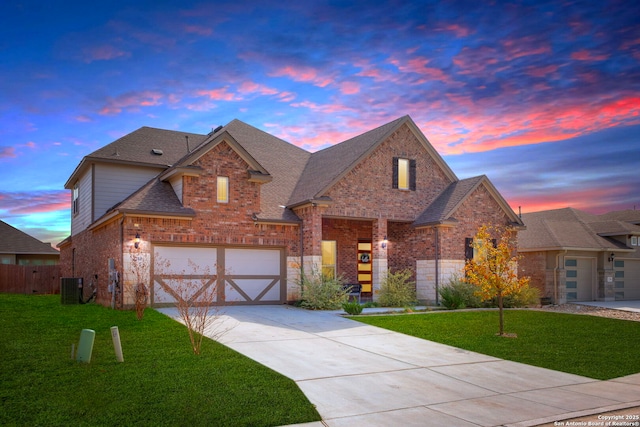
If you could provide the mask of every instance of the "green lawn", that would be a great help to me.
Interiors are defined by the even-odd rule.
[[[68,425],[81,426],[171,425],[206,426],[273,426],[321,420],[319,415],[294,382],[216,342],[205,340],[200,356],[193,355],[185,327],[154,310],[147,309],[143,321],[138,321],[133,311],[116,311],[97,305],[61,305],[59,296],[32,296],[0,294],[0,426]],[[94,329],[96,333],[91,364],[81,363],[71,360],[71,344],[77,342],[83,328]],[[110,331],[111,326],[119,326],[125,363],[116,362]]]
[[[604,380],[640,372],[640,322],[627,321],[591,316],[524,310],[505,310],[505,332],[516,333],[518,338],[508,338],[496,336],[498,329],[498,311],[488,311],[440,312],[406,315],[364,316],[353,318],[359,321],[391,330],[508,360]]]

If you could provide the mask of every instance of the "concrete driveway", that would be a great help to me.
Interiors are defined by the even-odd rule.
[[[311,311],[284,306],[240,306],[222,308],[223,329],[229,329],[218,341],[294,380],[317,409],[323,420],[308,426],[440,426],[444,425],[473,426],[532,425],[640,405],[640,374],[608,381],[601,381],[503,360],[416,338],[359,323],[330,312]],[[173,318],[177,317],[176,309],[159,310]]]

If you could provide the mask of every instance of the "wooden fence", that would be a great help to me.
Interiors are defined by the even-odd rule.
[[[50,265],[28,266],[0,264],[0,292],[5,293],[34,294],[60,294],[60,265]]]

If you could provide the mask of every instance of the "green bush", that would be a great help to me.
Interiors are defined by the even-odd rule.
[[[336,278],[330,278],[317,271],[313,271],[308,275],[304,275],[300,284],[302,291],[302,299],[300,306],[305,308],[319,310],[333,310],[340,309],[344,303],[348,302],[349,291],[343,287],[343,281],[340,277]]]
[[[523,287],[517,292],[507,296],[503,298],[503,307],[508,308],[518,308],[536,305],[540,303],[540,292],[538,288],[527,286]],[[495,306],[497,306],[497,301],[495,301]]]
[[[415,306],[417,302],[415,286],[415,282],[410,281],[411,274],[411,270],[403,270],[393,273],[389,271],[383,280],[380,288],[378,301],[381,306],[386,307],[398,307]]]
[[[342,306],[345,312],[351,315],[357,315],[361,313],[363,309],[363,305],[359,303],[354,301],[355,302],[349,302],[343,303],[343,305]]]
[[[457,277],[450,279],[449,284],[439,289],[439,294],[441,298],[441,303],[445,308],[453,310],[456,309],[481,307],[482,305],[481,299],[475,295],[475,288],[474,286],[463,281]]]
[[[365,308],[375,308],[380,306],[380,304],[378,302],[374,301],[369,301],[363,304],[364,309]]]

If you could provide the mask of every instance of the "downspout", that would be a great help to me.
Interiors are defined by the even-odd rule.
[[[120,249],[119,253],[120,263],[121,268],[123,265],[124,257],[123,253],[124,249],[124,224],[126,217],[126,213],[123,213],[122,219],[120,225]],[[112,308],[115,308],[116,290],[116,283],[114,281],[112,291]],[[124,276],[124,271],[122,271],[122,276]],[[124,279],[124,277],[121,278]]]
[[[437,307],[439,304],[439,237],[438,226],[434,227],[435,231],[435,301]]]

